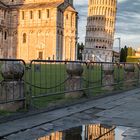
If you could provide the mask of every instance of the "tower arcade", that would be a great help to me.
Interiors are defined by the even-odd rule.
[[[117,4],[116,0],[89,0],[88,9],[88,14],[86,31],[85,46],[84,53],[83,51],[83,56],[84,60],[88,59],[98,61],[112,62],[112,53],[114,37],[115,28],[116,14],[116,10]]]

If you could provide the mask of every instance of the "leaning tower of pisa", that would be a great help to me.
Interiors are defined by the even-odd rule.
[[[84,51],[83,52],[83,59],[86,60],[93,60],[98,61],[111,62],[112,60],[112,53],[114,38],[115,24],[116,18],[117,0],[89,0],[88,5],[88,13],[86,30],[85,47]]]

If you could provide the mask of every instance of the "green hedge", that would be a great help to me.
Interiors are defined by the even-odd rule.
[[[135,56],[128,56],[127,58],[127,62],[136,62],[134,63],[139,62],[140,62],[140,58],[139,58]]]

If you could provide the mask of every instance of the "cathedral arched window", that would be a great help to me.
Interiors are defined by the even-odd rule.
[[[40,9],[39,11],[38,9],[38,18],[41,19],[41,14],[42,14]]]
[[[30,11],[30,19],[33,19],[33,11]]]
[[[67,21],[69,18],[68,13],[66,16]]]
[[[6,11],[4,9],[4,20],[6,17]]]
[[[22,20],[24,20],[25,16],[25,14],[23,10],[22,12]]]
[[[23,35],[23,43],[26,43],[27,39],[27,36],[25,32]]]
[[[7,37],[7,32],[5,32],[4,34],[4,38],[6,41]]]
[[[47,9],[47,18],[51,17],[50,16],[50,11],[51,10]]]

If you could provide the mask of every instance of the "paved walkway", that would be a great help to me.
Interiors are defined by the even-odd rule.
[[[135,138],[136,139],[140,140],[140,88],[134,90],[128,91],[121,94],[114,95],[99,99],[83,103],[77,104],[73,106],[67,107],[62,109],[58,109],[53,111],[42,113],[31,116],[26,117],[9,122],[3,123],[0,124],[0,139],[5,138],[9,140],[31,140],[36,139],[42,136],[44,136],[53,131],[60,129],[65,129],[69,128],[83,124],[97,123],[97,122],[105,124],[121,126],[129,127],[133,127],[129,129],[123,134],[125,136],[127,140]]]

